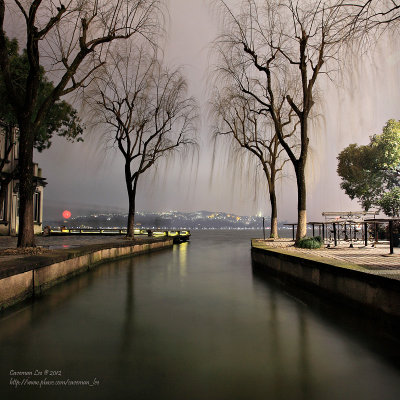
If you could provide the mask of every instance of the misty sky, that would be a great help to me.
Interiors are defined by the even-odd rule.
[[[166,61],[174,66],[181,65],[188,80],[190,93],[198,99],[202,113],[202,124],[199,134],[199,153],[181,163],[179,159],[160,165],[158,169],[142,176],[137,197],[138,210],[156,211],[177,210],[187,211],[204,210],[232,212],[243,215],[258,214],[269,215],[269,207],[265,190],[265,181],[260,177],[257,191],[247,172],[229,165],[225,151],[218,151],[215,155],[215,163],[212,175],[212,161],[213,149],[210,131],[211,122],[207,118],[207,84],[210,80],[210,44],[217,34],[219,21],[208,0],[169,0],[170,15],[167,44],[165,51]],[[322,108],[323,117],[314,129],[311,141],[312,154],[309,161],[308,208],[309,220],[321,220],[321,211],[343,211],[360,209],[357,203],[350,201],[339,186],[340,181],[336,173],[336,154],[350,143],[366,144],[371,134],[380,133],[389,118],[400,119],[400,92],[398,88],[400,80],[400,51],[395,48],[389,48],[382,42],[370,58],[360,56],[353,75],[338,87],[327,83],[323,85],[325,102]],[[59,216],[66,207],[75,215],[83,212],[92,206],[106,210],[127,210],[127,200],[122,159],[118,152],[105,146],[101,132],[92,132],[83,143],[71,144],[62,139],[55,139],[51,148],[34,156],[48,182],[44,196],[45,212],[50,219]],[[296,220],[296,186],[292,169],[288,167],[288,175],[279,182],[279,219]]]

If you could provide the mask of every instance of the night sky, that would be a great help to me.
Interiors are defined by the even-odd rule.
[[[201,109],[201,125],[198,136],[200,146],[198,153],[181,162],[179,158],[159,164],[158,169],[142,175],[137,196],[138,210],[156,211],[177,210],[188,211],[201,210],[224,211],[243,215],[270,214],[264,180],[260,177],[257,193],[254,182],[246,171],[234,167],[227,157],[227,152],[220,149],[216,151],[213,169],[213,148],[211,136],[211,122],[207,117],[207,105],[211,70],[214,61],[211,55],[211,43],[217,34],[220,22],[215,11],[207,0],[170,0],[168,35],[165,51],[166,62],[174,66],[181,65],[189,83],[190,94],[198,99]],[[321,211],[336,211],[359,210],[358,204],[349,200],[339,186],[340,181],[336,173],[336,155],[350,143],[366,144],[372,134],[379,133],[389,118],[400,119],[400,92],[397,87],[400,80],[400,58],[398,48],[390,48],[382,38],[372,56],[357,57],[352,69],[352,76],[336,85],[321,80],[324,102],[320,110],[323,116],[314,126],[311,141],[312,154],[309,160],[308,209],[309,219],[321,219]],[[107,147],[103,140],[104,132],[93,131],[85,138],[85,142],[72,144],[57,138],[50,149],[34,156],[48,182],[45,192],[44,205],[47,218],[58,217],[66,207],[75,215],[93,209],[108,211],[127,210],[127,197],[124,179],[122,158],[117,151]],[[279,183],[279,219],[294,220],[296,216],[296,187],[293,171],[289,165],[285,176]]]

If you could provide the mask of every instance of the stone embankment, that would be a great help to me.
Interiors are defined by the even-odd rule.
[[[39,238],[38,242],[43,247],[39,248],[28,249],[22,252],[11,248],[5,249],[12,239],[0,238],[0,261],[0,310],[1,310],[34,296],[54,285],[97,266],[98,264],[121,258],[150,252],[172,247],[174,241],[169,238],[149,238],[132,241],[125,240],[121,237],[114,238],[89,238],[85,240],[76,241],[77,238]]]
[[[382,315],[393,317],[400,322],[400,254],[389,255],[389,246],[367,247],[360,245],[353,248],[342,247],[313,250],[299,249],[294,247],[294,243],[288,240],[268,241],[252,239],[252,259],[255,266],[263,268],[279,278],[294,282],[333,300],[352,305],[361,311],[375,311]]]

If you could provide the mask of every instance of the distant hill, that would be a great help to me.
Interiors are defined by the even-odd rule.
[[[136,224],[140,227],[154,229],[169,229],[173,230],[177,229],[258,229],[262,228],[262,217],[254,216],[242,216],[221,212],[200,211],[187,213],[176,211],[158,213],[152,212],[137,212],[136,217]],[[71,218],[67,221],[62,220],[44,221],[44,225],[48,225],[55,227],[64,225],[68,227],[119,228],[125,228],[127,223],[127,213],[100,213],[96,214],[84,215]],[[265,223],[269,225],[269,219],[266,218]]]

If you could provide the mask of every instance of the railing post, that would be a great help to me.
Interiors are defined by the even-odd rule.
[[[390,254],[392,254],[394,253],[393,246],[394,248],[393,237],[393,222],[391,219],[389,222],[389,231],[390,247]]]
[[[352,232],[352,225],[351,221],[349,226],[350,236],[350,242],[351,242],[349,247],[352,248],[353,248]]]
[[[265,242],[265,219],[264,216],[262,222],[263,220],[263,238]]]
[[[336,227],[336,223],[333,223],[333,227],[334,239],[334,244],[336,248],[337,245],[337,236]]]

